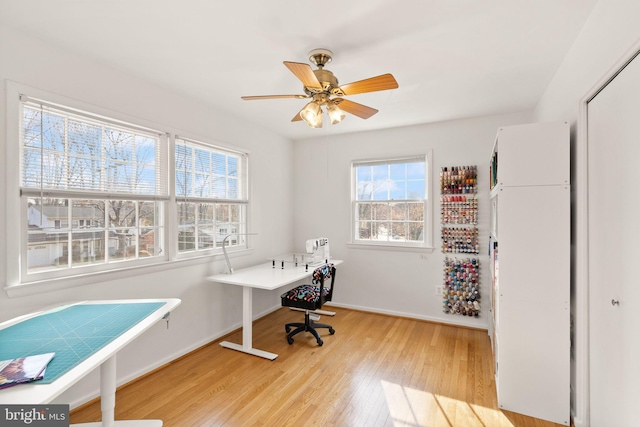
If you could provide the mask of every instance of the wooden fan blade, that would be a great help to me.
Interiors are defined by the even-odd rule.
[[[302,110],[302,109],[292,118],[291,122],[301,121],[302,119],[300,115],[300,113]]]
[[[322,86],[315,75],[312,69],[308,64],[292,62],[284,61],[284,65],[302,82],[304,86],[310,89],[315,89],[322,90]]]
[[[333,100],[338,107],[342,110],[349,113],[357,116],[364,119],[367,119],[372,116],[378,112],[378,110],[343,98],[337,98]]]
[[[260,96],[242,96],[241,99],[246,100],[252,100],[273,99],[278,99],[291,98],[300,99],[309,98],[309,96],[305,95],[264,95]]]
[[[340,86],[339,88],[343,95],[351,95],[363,93],[395,89],[399,87],[397,82],[391,74],[385,74],[379,76],[355,82]]]

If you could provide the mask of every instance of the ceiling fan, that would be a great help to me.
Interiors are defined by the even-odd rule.
[[[311,98],[311,101],[307,104],[293,117],[292,122],[303,120],[311,127],[316,128],[322,127],[322,111],[321,106],[325,105],[332,125],[336,124],[343,120],[346,112],[367,120],[379,110],[342,98],[345,96],[399,88],[398,84],[392,74],[385,74],[339,86],[337,79],[331,71],[324,69],[325,64],[332,60],[332,51],[325,49],[315,49],[309,52],[309,61],[319,68],[314,71],[309,64],[284,61],[284,65],[303,83],[304,94],[286,95],[241,96],[242,100],[256,100],[289,98],[304,99]]]

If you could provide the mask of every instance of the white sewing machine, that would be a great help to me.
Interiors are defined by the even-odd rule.
[[[309,265],[314,265],[323,263],[330,260],[330,254],[329,243],[327,238],[317,238],[313,239],[306,240],[306,250],[308,258]]]

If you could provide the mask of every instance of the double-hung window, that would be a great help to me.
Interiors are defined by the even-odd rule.
[[[23,221],[21,230],[20,283],[121,268],[126,266],[157,262],[165,256],[165,205],[169,199],[166,149],[167,137],[163,133],[31,98],[20,96],[20,198]]]
[[[195,141],[176,136],[175,145],[175,186],[178,223],[178,254],[203,253],[222,248],[223,244],[230,247],[242,248],[246,247],[246,212],[248,201],[247,171],[248,155],[244,153]]]
[[[352,243],[389,246],[431,247],[429,200],[429,157],[425,155],[404,158],[354,161],[352,165]]]

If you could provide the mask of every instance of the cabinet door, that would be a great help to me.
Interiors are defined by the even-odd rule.
[[[638,283],[638,267],[640,259],[640,233],[638,185],[640,181],[640,170],[637,165],[640,154],[640,59],[636,58],[588,104],[589,256],[589,330],[590,408],[591,426],[626,426],[639,425],[637,409],[640,394],[638,383],[640,376],[640,342],[637,338],[640,327],[640,319],[634,306],[640,299],[640,287]]]
[[[505,187],[498,193],[499,227],[499,272],[498,319],[499,331],[498,401],[500,408],[568,425],[570,412],[570,331],[569,327],[570,305],[570,190],[568,186]]]

